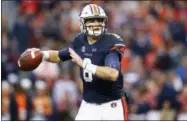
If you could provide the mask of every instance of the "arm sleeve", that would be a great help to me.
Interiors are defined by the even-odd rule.
[[[62,61],[66,61],[71,59],[70,52],[69,54],[68,48],[72,48],[74,46],[68,46],[70,47],[60,50],[59,49],[58,55],[61,60]]]
[[[106,56],[105,61],[105,66],[109,66],[109,67],[117,69],[118,71],[122,70],[120,68],[120,57],[118,53],[113,51],[114,52],[111,52]]]

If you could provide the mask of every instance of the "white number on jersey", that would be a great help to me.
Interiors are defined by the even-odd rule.
[[[92,73],[85,70],[83,70],[83,77],[86,82],[92,82],[93,78]],[[83,59],[87,61],[85,62],[91,63],[91,60],[88,58]]]

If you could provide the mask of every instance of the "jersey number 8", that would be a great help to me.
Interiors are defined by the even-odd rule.
[[[92,73],[85,70],[83,70],[83,77],[86,82],[92,82],[93,78]],[[89,63],[91,63],[91,60],[89,58],[85,58],[84,60]]]

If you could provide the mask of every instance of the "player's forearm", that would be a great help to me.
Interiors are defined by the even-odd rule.
[[[49,61],[47,62],[57,63],[61,62],[60,57],[59,59],[58,51],[53,50],[50,50],[46,51],[42,51],[44,58],[44,60]]]
[[[79,65],[85,70],[92,73],[92,74],[104,79],[107,79],[112,81],[116,81],[119,75],[119,71],[117,69],[106,66],[98,66],[91,63],[90,62],[89,60],[85,59],[83,61],[79,61],[80,64]],[[80,58],[79,60],[81,60]]]
[[[113,81],[116,81],[118,77],[119,73],[119,71],[115,69],[110,67],[106,67],[105,65],[105,67],[97,66],[95,75],[96,75],[101,78],[106,79]]]

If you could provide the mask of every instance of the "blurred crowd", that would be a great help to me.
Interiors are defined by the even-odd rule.
[[[89,3],[94,3],[100,5],[106,12],[108,16],[108,31],[119,34],[123,39],[127,47],[126,51],[122,59],[121,65],[124,78],[124,89],[128,95],[129,107],[129,120],[187,120],[187,2],[170,0],[158,1],[96,1],[92,0],[88,1],[55,1],[23,0],[15,0],[13,1],[2,1],[2,43],[1,56],[2,60],[1,65],[2,93],[1,114],[2,120],[73,120],[78,110],[82,97],[82,83],[79,74],[79,68],[70,61],[65,62],[58,64],[43,62],[36,70],[29,72],[20,71],[17,65],[18,56],[28,48],[35,47],[44,50],[52,49],[57,50],[62,49],[70,44],[75,35],[80,32],[79,15],[82,8]]]

